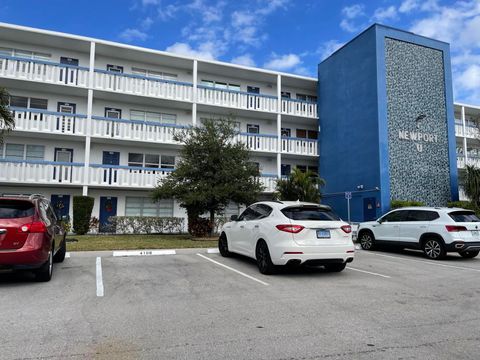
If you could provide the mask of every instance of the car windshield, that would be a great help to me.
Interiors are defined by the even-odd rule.
[[[289,207],[282,210],[282,213],[288,218],[294,220],[305,220],[328,221],[337,221],[341,219],[331,210],[313,206],[302,206],[300,207]]]
[[[9,200],[0,200],[0,219],[9,219],[16,218],[29,217],[34,215],[34,205],[30,202],[25,201]]]
[[[453,211],[455,212],[450,212],[449,215],[455,222],[480,222],[480,220],[478,216],[472,211]]]

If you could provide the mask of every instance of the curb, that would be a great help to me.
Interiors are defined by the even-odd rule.
[[[183,249],[153,249],[131,250],[98,251],[84,251],[66,252],[66,258],[93,257],[133,257],[156,256],[174,255],[191,254],[201,253],[214,254],[219,253],[218,248],[187,248]]]

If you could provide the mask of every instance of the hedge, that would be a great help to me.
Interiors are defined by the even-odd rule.
[[[73,230],[76,234],[81,235],[85,234],[89,231],[90,225],[90,220],[92,211],[94,204],[94,198],[86,196],[73,196]]]
[[[425,206],[425,204],[421,202],[417,201],[401,200],[392,200],[391,203],[391,209],[395,209],[404,207],[408,207]]]
[[[108,218],[110,224],[107,232],[129,234],[141,234],[164,233],[176,234],[184,232],[184,218],[172,217],[158,217],[136,216],[113,216]]]

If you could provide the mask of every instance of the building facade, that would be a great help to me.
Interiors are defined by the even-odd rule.
[[[103,224],[113,215],[185,217],[184,211],[174,200],[165,200],[153,204],[148,193],[159,181],[175,168],[181,146],[172,139],[174,131],[201,124],[203,118],[233,117],[238,127],[237,140],[245,143],[252,152],[252,161],[257,162],[267,198],[273,192],[276,180],[296,167],[318,171],[317,79],[211,61],[205,61],[147,49],[77,36],[5,24],[0,24],[0,86],[5,87],[11,95],[10,102],[16,121],[15,131],[9,133],[0,149],[0,194],[22,194],[41,193],[50,198],[60,214],[72,214],[72,195],[88,195],[95,198],[93,214]],[[238,207],[231,205],[226,215],[238,213]]]

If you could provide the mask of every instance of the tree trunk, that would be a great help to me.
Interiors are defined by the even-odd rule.
[[[214,210],[210,210],[210,231],[209,236],[211,237],[213,236],[214,226],[214,214],[215,216]]]

